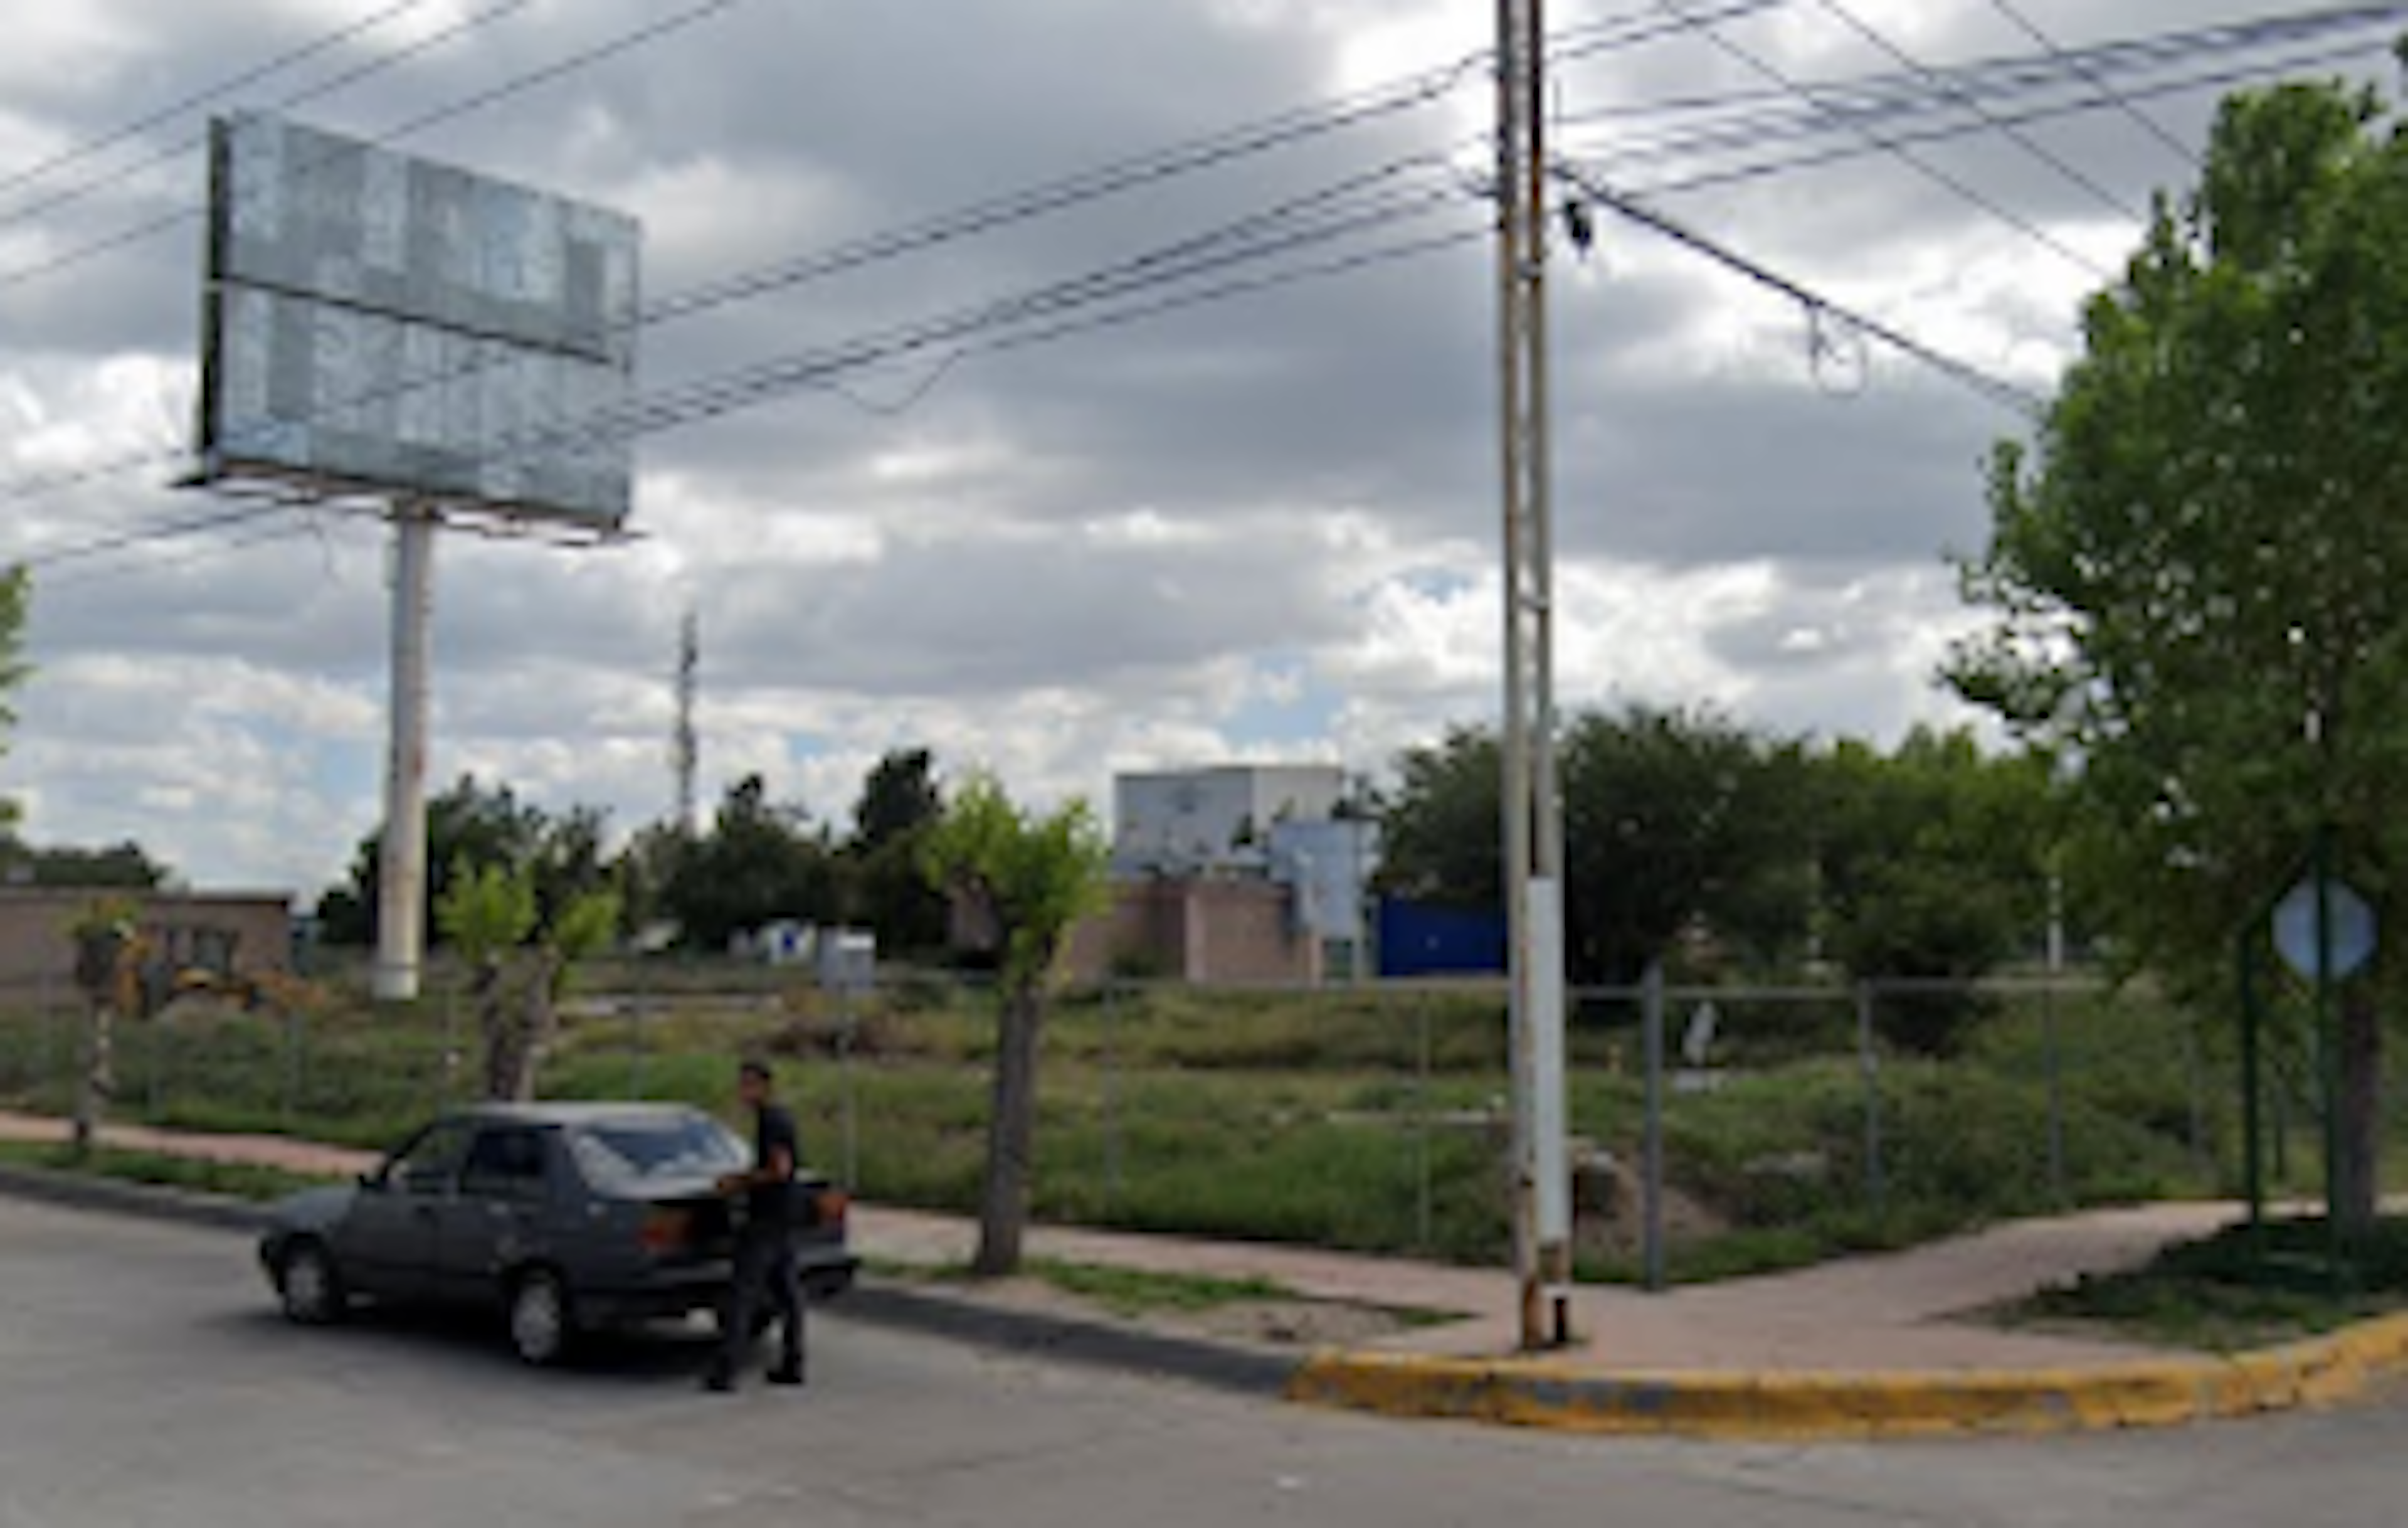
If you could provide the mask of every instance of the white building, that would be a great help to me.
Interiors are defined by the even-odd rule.
[[[1337,765],[1238,765],[1121,774],[1115,777],[1113,870],[1124,877],[1182,877],[1217,873],[1267,873],[1272,866],[1269,852],[1274,829],[1285,823],[1326,823],[1339,818],[1348,787],[1343,771]]]

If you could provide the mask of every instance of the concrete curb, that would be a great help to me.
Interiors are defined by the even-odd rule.
[[[1053,1314],[1025,1311],[896,1282],[862,1280],[831,1309],[843,1318],[1052,1362],[1173,1379],[1259,1399],[1279,1399],[1297,1372],[1297,1358],[1272,1351]],[[265,1206],[231,1197],[60,1170],[0,1164],[0,1193],[75,1209],[159,1219],[236,1233],[255,1233],[265,1225]]]
[[[1276,1351],[1047,1313],[1025,1311],[902,1284],[882,1281],[856,1284],[840,1307],[844,1317],[1043,1361],[1178,1380],[1230,1393],[1274,1401],[1283,1397],[1298,1374],[1298,1358]]]
[[[1395,1417],[1471,1420],[1597,1434],[1680,1436],[1721,1440],[1803,1441],[1976,1434],[2023,1435],[2175,1425],[2329,1405],[2362,1397],[2381,1383],[2408,1374],[2408,1315],[2391,1315],[2324,1337],[2231,1357],[2169,1358],[2092,1368],[2005,1372],[1678,1372],[1618,1375],[1533,1360],[1450,1360],[1370,1352],[1324,1352],[1305,1362],[1287,1386],[1287,1398],[1297,1403]]]
[[[238,1198],[62,1170],[0,1163],[0,1193],[67,1207],[143,1217],[243,1233],[257,1232],[265,1224],[264,1206]]]

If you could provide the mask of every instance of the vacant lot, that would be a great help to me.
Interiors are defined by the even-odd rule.
[[[1855,1048],[1855,1009],[1842,996],[1757,1002],[1719,995],[1708,1068],[1671,1091],[1666,1127],[1676,1276],[1713,1276],[1927,1237],[1979,1221],[2054,1207],[2049,1032],[2057,1039],[2063,1202],[2091,1204],[2214,1189],[2231,1153],[2228,1074],[2214,1034],[2143,993],[2063,998],[2051,1025],[2040,998],[1989,999],[1964,1054],[1941,1062],[1883,1053],[1870,1085]],[[1500,1002],[1488,992],[1406,989],[1234,992],[1151,987],[1065,995],[1048,1031],[1036,1207],[1046,1218],[1494,1261],[1505,1256],[1506,1041]],[[971,1204],[982,1156],[991,1002],[982,991],[945,981],[903,979],[850,1006],[761,973],[635,969],[591,976],[542,1078],[546,1094],[726,1103],[731,1057],[759,1051],[780,1058],[814,1160],[881,1201],[956,1210]],[[250,1013],[191,1005],[123,1032],[117,1113],[172,1127],[275,1131],[362,1146],[385,1146],[476,1075],[474,1025],[452,998],[378,1013],[331,988],[302,1011]],[[1583,1271],[1626,1277],[1635,1263],[1633,1182],[1641,1116],[1634,1011],[1618,999],[1581,1004],[1573,1040],[1572,1119],[1583,1145]],[[0,1015],[0,1098],[61,1114],[69,1107],[79,1028],[71,1015]],[[1698,1002],[1675,1008],[1677,1044]]]

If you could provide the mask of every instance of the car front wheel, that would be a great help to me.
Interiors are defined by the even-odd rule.
[[[304,1238],[288,1247],[280,1263],[278,1286],[281,1307],[287,1319],[300,1325],[326,1325],[339,1319],[344,1312],[347,1296],[327,1248],[319,1241]]]
[[[554,1272],[541,1268],[526,1271],[513,1284],[508,1307],[509,1333],[513,1348],[523,1362],[535,1366],[552,1365],[565,1357],[575,1336],[572,1309],[566,1286]]]

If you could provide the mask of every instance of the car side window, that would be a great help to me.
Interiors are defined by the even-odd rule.
[[[545,1178],[544,1142],[536,1131],[516,1127],[487,1129],[480,1133],[468,1154],[462,1174],[463,1192],[477,1196],[515,1199],[538,1199],[543,1192]]]
[[[394,1157],[386,1172],[386,1182],[400,1191],[415,1194],[433,1194],[447,1191],[458,1172],[468,1145],[468,1127],[460,1121],[440,1121],[427,1129]]]

